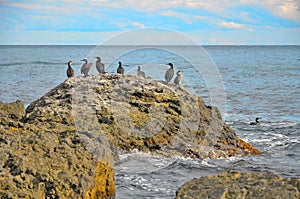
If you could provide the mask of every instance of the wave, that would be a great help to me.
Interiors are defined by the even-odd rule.
[[[65,65],[68,63],[66,62],[59,62],[43,61],[34,61],[30,62],[18,62],[4,63],[0,63],[0,67],[11,66],[32,65],[36,64],[41,65]]]

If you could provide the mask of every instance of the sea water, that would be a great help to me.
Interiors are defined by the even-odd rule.
[[[260,150],[263,154],[258,156],[236,157],[221,159],[187,159],[179,157],[163,158],[137,152],[121,156],[119,161],[115,163],[115,173],[117,193],[117,198],[174,198],[177,189],[187,181],[197,177],[213,175],[226,170],[233,169],[241,171],[269,171],[285,177],[300,177],[300,50],[300,46],[204,46],[201,50],[207,52],[206,57],[201,57],[203,52],[199,53],[199,48],[178,46],[177,48],[191,55],[193,60],[187,60],[174,51],[170,52],[152,48],[142,49],[132,52],[130,56],[123,54],[112,62],[105,61],[116,50],[116,46],[103,48],[100,55],[109,73],[115,73],[118,60],[122,62],[127,73],[135,73],[137,65],[141,65],[147,76],[151,76],[155,79],[163,79],[164,72],[167,68],[166,63],[171,62],[175,64],[175,70],[183,70],[183,85],[195,94],[199,95],[210,105],[215,105],[209,80],[205,78],[205,75],[217,68],[217,77],[225,94],[222,98],[225,109],[222,109],[223,119],[236,131],[237,135]],[[66,79],[67,61],[72,60],[76,75],[80,75],[81,59],[88,57],[90,61],[94,61],[91,56],[95,54],[95,46],[0,46],[0,101],[9,102],[21,99],[26,106]],[[249,125],[256,117],[260,117],[262,122],[258,125]],[[90,73],[97,73],[94,65]],[[206,63],[213,64],[210,68]]]

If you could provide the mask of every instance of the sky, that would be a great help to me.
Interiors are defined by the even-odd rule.
[[[25,1],[9,0],[0,0],[0,45],[11,44],[52,44],[97,45],[110,38],[123,32],[143,28],[162,28],[176,31],[186,35],[194,40],[199,44],[208,45],[300,45],[300,0],[175,0],[61,0],[29,0]]]

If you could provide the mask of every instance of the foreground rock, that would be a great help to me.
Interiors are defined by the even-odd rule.
[[[55,132],[50,129],[39,129],[43,124],[36,123],[35,125],[25,123],[21,121],[25,115],[25,108],[21,101],[13,103],[0,103],[0,198],[114,198],[115,194],[114,179],[114,172],[112,168],[106,164],[97,160],[84,146],[78,135],[75,131],[62,130],[56,129]]]
[[[232,171],[227,172],[214,176],[203,177],[196,179],[194,179],[186,183],[177,191],[176,195],[176,199],[192,199],[217,198],[232,199],[239,198],[243,199],[262,198],[294,199],[298,199],[300,196],[300,178],[292,178],[284,179],[274,174],[270,173],[243,173]]]

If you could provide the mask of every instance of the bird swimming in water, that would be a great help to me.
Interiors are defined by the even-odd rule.
[[[123,63],[119,62],[118,61],[119,65],[117,69],[117,73],[120,74],[124,74],[124,67],[123,69],[122,64]]]
[[[84,74],[84,77],[88,76],[88,73],[91,67],[92,67],[92,63],[88,63],[88,60],[86,59],[82,59],[84,60],[80,60],[85,62],[81,67],[81,74]]]
[[[255,122],[251,122],[250,125],[256,125],[260,123],[259,119],[262,119],[258,117],[255,119]]]
[[[167,83],[173,78],[174,73],[173,64],[171,63],[166,64],[170,66],[170,68],[166,71],[165,75],[165,79]]]
[[[68,67],[66,71],[67,77],[69,78],[70,77],[74,77],[74,69],[71,67],[72,61],[69,61],[68,63]]]
[[[182,73],[179,69],[176,74],[177,74],[177,75],[174,81],[175,84],[179,85],[182,79]]]
[[[137,73],[138,76],[146,78],[145,77],[145,72],[142,71],[140,66],[138,66]]]
[[[96,68],[99,73],[100,74],[104,74],[105,72],[105,67],[103,63],[101,63],[101,58],[98,56],[94,58],[98,59],[96,61]]]

